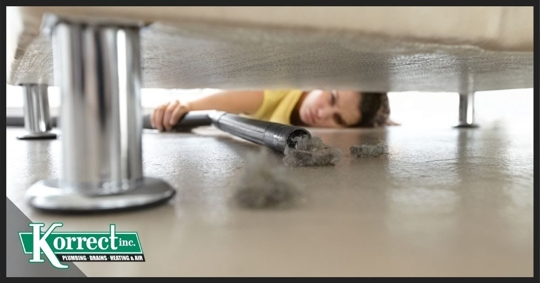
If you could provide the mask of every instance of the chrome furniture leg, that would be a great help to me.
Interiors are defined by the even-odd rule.
[[[48,85],[44,84],[20,84],[23,90],[24,110],[24,126],[27,133],[16,138],[23,140],[38,139],[55,139],[58,135],[50,132],[52,128],[48,98]]]
[[[45,27],[52,37],[55,84],[60,87],[62,99],[61,124],[63,153],[62,176],[57,179],[39,181],[27,190],[27,199],[33,207],[44,210],[66,212],[95,212],[127,209],[163,203],[175,195],[175,190],[167,183],[159,179],[144,176],[142,162],[142,111],[140,103],[141,73],[139,31],[139,25],[112,22],[74,21],[48,14]]]
[[[459,93],[459,122],[456,128],[475,128],[479,126],[475,122],[475,117],[474,96],[474,92],[469,93]]]

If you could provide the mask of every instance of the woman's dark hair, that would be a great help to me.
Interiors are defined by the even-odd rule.
[[[387,93],[375,92],[361,92],[361,101],[359,107],[361,114],[361,121],[353,127],[378,127],[383,126],[387,124],[390,113],[390,108]]]

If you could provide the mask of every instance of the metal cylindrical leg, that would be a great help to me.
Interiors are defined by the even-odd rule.
[[[142,125],[140,101],[140,86],[139,37],[138,30],[125,28],[84,26],[59,23],[53,31],[53,39],[55,60],[55,68],[58,72],[57,81],[62,93],[62,119],[61,128],[63,135],[63,182],[67,185],[79,189],[79,184],[93,184],[97,182],[122,182],[137,181],[142,178],[142,150],[141,145]],[[111,186],[121,190],[121,186]]]
[[[22,84],[24,107],[24,126],[27,132],[26,134],[16,137],[19,139],[56,139],[56,134],[50,132],[52,128],[49,108],[48,95],[48,85],[44,84]]]
[[[459,124],[455,127],[464,128],[474,128],[479,126],[475,123],[474,92],[471,93],[459,94]]]
[[[175,194],[175,190],[166,183],[160,180],[143,176],[142,157],[142,118],[140,100],[141,76],[140,72],[139,27],[110,24],[90,24],[59,21],[50,29],[52,37],[55,78],[55,82],[60,88],[62,99],[61,125],[63,148],[63,169],[61,178],[41,182],[35,185],[34,191],[29,192],[30,203],[36,207],[49,210],[92,211],[121,209],[147,205],[167,200]]]

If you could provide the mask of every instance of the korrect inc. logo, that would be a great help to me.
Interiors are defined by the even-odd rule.
[[[106,261],[125,262],[144,262],[145,260],[139,237],[137,232],[116,232],[116,224],[110,224],[109,231],[99,232],[71,232],[65,231],[59,232],[54,230],[64,224],[57,222],[52,224],[46,231],[42,231],[42,227],[46,227],[44,223],[30,223],[31,232],[19,232],[20,241],[22,245],[23,253],[32,255],[29,261],[32,263],[41,263],[45,262],[43,256],[46,257],[53,266],[60,269],[70,267],[62,262],[102,262]]]

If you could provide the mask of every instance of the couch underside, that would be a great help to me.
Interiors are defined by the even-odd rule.
[[[481,37],[476,45],[441,37],[422,38],[418,36],[401,37],[355,29],[332,29],[293,25],[289,27],[273,25],[222,23],[189,20],[152,22],[141,30],[143,88],[211,88],[234,89],[291,88],[328,88],[357,89],[365,91],[399,91],[466,92],[533,87],[533,52],[515,39],[514,45],[505,47],[493,41],[489,44],[480,44],[490,41]],[[54,85],[51,44],[50,38],[35,29],[41,18],[28,12],[24,18],[25,27],[19,38],[19,42],[8,83],[13,84],[40,82]],[[471,33],[462,38],[474,37]],[[444,27],[444,19],[439,26]]]

